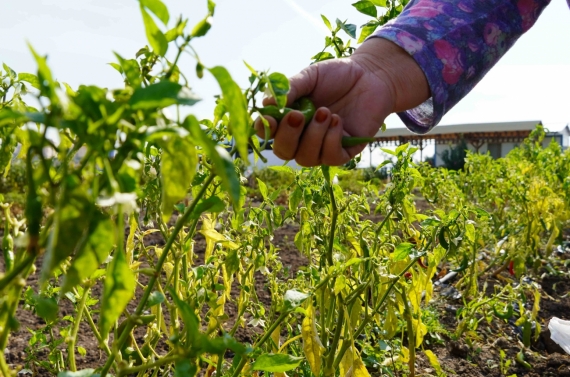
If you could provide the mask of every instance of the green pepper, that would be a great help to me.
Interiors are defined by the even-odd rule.
[[[504,312],[500,312],[500,311],[496,309],[496,306],[493,306],[493,311],[495,315],[501,319],[506,320],[510,319],[513,315],[513,305],[509,303],[507,306],[507,308]]]
[[[307,97],[302,97],[294,103],[292,108],[288,108],[286,107],[281,110],[277,106],[271,105],[260,108],[257,109],[262,115],[271,116],[279,122],[292,110],[297,110],[304,114],[305,120],[305,125],[309,124],[313,117],[316,111],[316,108],[313,102]],[[342,148],[350,147],[362,144],[366,144],[377,141],[378,139],[374,137],[342,137]]]
[[[532,367],[524,358],[524,354],[522,348],[517,354],[515,359],[517,363],[521,365],[525,368],[528,369],[532,369]]]
[[[9,232],[9,228],[5,226],[4,232],[4,236],[2,242],[2,246],[6,272],[10,271],[13,267],[14,263],[14,255],[13,250],[14,244],[12,236]]]
[[[263,115],[271,116],[279,122],[292,110],[298,110],[304,115],[305,119],[305,126],[312,120],[316,110],[314,103],[307,97],[303,97],[298,100],[294,103],[292,108],[288,108],[286,107],[281,110],[277,106],[271,105],[263,107],[257,110]]]

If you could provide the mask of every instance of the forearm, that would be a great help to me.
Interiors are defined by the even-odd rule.
[[[407,126],[413,131],[420,133],[426,133],[441,120],[442,116],[470,91],[515,42],[521,35],[531,27],[550,0],[489,0],[485,1],[473,0],[412,0],[398,18],[377,31],[373,36],[389,40],[407,51],[422,69],[429,85],[431,96],[429,100],[399,115]],[[363,46],[372,41],[372,37]]]

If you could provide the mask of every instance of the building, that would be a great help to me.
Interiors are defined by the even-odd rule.
[[[409,143],[418,147],[420,151],[420,159],[423,159],[424,148],[433,144],[435,150],[434,159],[435,166],[444,165],[441,156],[444,151],[453,148],[462,138],[467,144],[469,150],[479,153],[489,153],[495,158],[504,157],[510,151],[521,143],[538,125],[543,123],[540,121],[521,121],[517,122],[484,123],[452,125],[436,127],[427,134],[423,135],[414,134],[406,128],[393,128],[377,134],[378,140],[375,146],[386,147]],[[570,146],[570,129],[567,124],[563,129],[553,132],[547,130],[547,135],[542,145],[547,146],[553,139],[565,149]]]

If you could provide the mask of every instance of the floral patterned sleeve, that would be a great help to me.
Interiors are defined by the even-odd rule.
[[[426,75],[431,91],[431,98],[416,108],[397,114],[411,131],[422,134],[426,133],[439,123],[443,115],[447,112],[472,89],[523,33],[531,27],[550,0],[411,0],[399,17],[385,25],[374,33],[371,37],[382,37],[397,44],[411,54]]]

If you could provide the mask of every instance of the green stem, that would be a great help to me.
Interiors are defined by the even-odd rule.
[[[337,321],[334,334],[333,339],[329,348],[329,353],[325,363],[324,374],[325,377],[330,377],[335,375],[336,368],[333,367],[335,358],[335,352],[341,337],[344,319],[344,315],[342,313],[342,309],[343,303],[339,296],[338,304],[338,308]],[[343,343],[349,343],[348,341]]]
[[[3,351],[1,354],[0,352],[0,372],[2,372],[2,375],[7,377],[11,376],[11,374],[7,364],[5,360],[4,353]]]
[[[406,295],[398,290],[398,292],[401,296],[402,300],[404,304],[405,312],[405,317],[407,326],[408,336],[408,344],[409,356],[408,365],[410,372],[410,377],[415,377],[415,336],[413,327],[412,314]]]
[[[74,372],[78,369],[76,368],[75,355],[75,346],[80,325],[82,319],[83,313],[85,306],[89,293],[90,288],[85,288],[81,299],[79,305],[78,309],[77,316],[74,321],[74,324],[69,342],[68,348],[68,352],[70,371]]]
[[[24,271],[31,266],[36,258],[36,255],[32,254],[33,253],[28,253],[24,260],[23,260],[5,275],[0,279],[0,293],[19,275]]]
[[[112,353],[110,349],[101,336],[93,319],[88,309],[86,312],[85,310],[85,315],[88,323],[93,333],[97,339],[100,347],[101,348],[106,352],[107,356],[108,356]]]
[[[262,337],[253,347],[254,350],[260,347],[269,339],[276,328],[281,325],[281,322],[289,315],[290,311],[283,311],[280,315],[275,322],[272,323],[272,324]],[[249,359],[244,355],[231,377],[238,377]]]
[[[335,232],[338,216],[338,210],[334,194],[334,191],[331,183],[327,182],[328,189],[331,201],[331,210],[332,214],[330,235],[329,236],[329,241],[327,253],[327,262],[331,268],[334,264],[333,257],[333,251]]]
[[[149,370],[152,368],[160,367],[160,366],[176,362],[183,356],[180,355],[173,356],[169,356],[161,358],[156,361],[151,363],[133,367],[122,369],[118,372],[118,377],[139,372],[142,371]]]
[[[176,238],[184,225],[194,210],[197,204],[204,195],[208,187],[216,176],[212,173],[203,185],[201,189],[190,205],[186,210],[183,215],[178,218],[174,228],[167,241],[155,268],[156,273],[150,277],[149,282],[137,307],[134,314],[135,317],[141,315],[144,309],[156,281],[160,275],[160,272],[173,245]],[[115,349],[106,362],[101,371],[101,377],[105,377],[109,371],[115,359],[117,351],[122,348],[135,324],[132,320],[129,320],[125,328],[118,339],[115,343]]]
[[[397,283],[401,278],[425,253],[423,252],[417,255],[392,281],[389,286],[385,293],[369,315],[365,317],[358,328],[354,333],[353,337],[356,338],[362,333],[363,333],[368,323],[372,320],[374,315],[380,310],[394,288]],[[333,367],[336,371],[346,351],[350,346],[349,342],[344,342],[334,362]],[[428,248],[431,244],[427,246]]]

